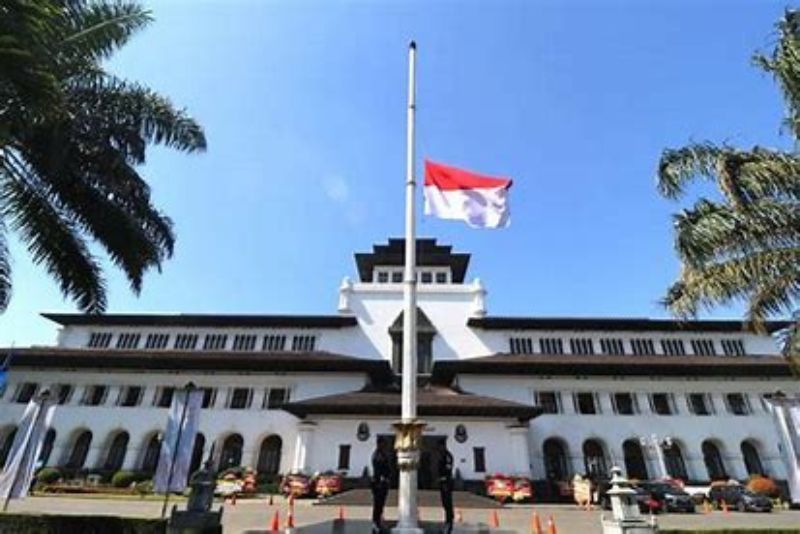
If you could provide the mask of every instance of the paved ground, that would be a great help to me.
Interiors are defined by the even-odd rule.
[[[372,496],[370,489],[354,489],[334,496],[320,503],[321,505],[344,506],[371,506]],[[457,491],[452,494],[455,508],[469,509],[474,508],[482,509],[493,508],[500,508],[500,504],[495,500],[464,491]],[[423,507],[431,507],[436,508],[441,505],[441,498],[438,490],[418,490],[418,506]],[[391,489],[387,496],[387,505],[396,507],[398,494],[397,490]]]
[[[22,501],[12,501],[9,511],[18,512],[123,515],[149,517],[157,517],[161,508],[161,502],[146,500],[108,500],[65,497],[32,497]],[[800,527],[800,511],[779,511],[771,514],[744,514],[736,512],[686,515],[680,514],[670,514],[657,517],[661,527],[706,528],[741,526],[758,527]],[[271,507],[265,499],[249,500],[240,500],[236,506],[226,505],[223,517],[226,534],[244,532],[250,530],[266,530],[276,509],[280,512],[281,522],[285,519],[286,506],[282,499],[276,499]],[[586,512],[569,505],[543,505],[534,507],[544,522],[552,515],[560,534],[599,534],[601,530],[599,524],[601,511]],[[487,524],[491,519],[491,514],[497,511],[502,529],[529,534],[533,507],[529,506],[512,506],[501,509],[464,509],[461,513],[465,522]],[[316,506],[312,501],[302,500],[297,502],[295,509],[296,523],[302,533],[331,533],[331,521],[339,514],[336,506]],[[351,526],[346,532],[365,532],[370,509],[364,506],[347,506],[344,510],[347,524]],[[442,520],[442,510],[432,507],[423,507],[420,514],[423,521],[437,522]],[[392,519],[396,517],[396,508],[387,508],[385,517]]]

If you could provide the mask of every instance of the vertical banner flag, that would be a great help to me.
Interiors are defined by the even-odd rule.
[[[29,401],[20,421],[3,470],[0,474],[0,499],[15,499],[24,498],[28,492],[45,435],[51,421],[55,405],[54,399],[48,396],[40,396]]]
[[[781,445],[782,454],[787,472],[787,483],[792,503],[800,503],[800,399],[783,398],[781,399],[771,399],[769,403],[771,407],[778,429],[782,444]]]
[[[201,389],[181,390],[173,397],[164,438],[161,444],[157,469],[154,478],[154,489],[155,493],[182,492],[186,487],[193,450],[193,446],[199,423],[199,417],[202,405],[203,393]]]
[[[7,387],[7,382],[9,366],[11,358],[11,354],[7,354],[3,359],[1,364],[0,362],[0,397],[2,397]]]
[[[510,212],[508,199],[510,187],[513,183],[511,179],[486,176],[426,160],[425,165],[424,200],[426,215],[432,215],[444,219],[464,220],[469,226],[476,228],[496,228],[510,226]]]

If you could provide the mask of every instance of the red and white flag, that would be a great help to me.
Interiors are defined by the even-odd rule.
[[[426,160],[424,190],[425,214],[445,219],[464,220],[470,227],[483,228],[492,228],[507,227],[510,223],[510,214],[508,196],[512,183],[511,179],[486,176]]]

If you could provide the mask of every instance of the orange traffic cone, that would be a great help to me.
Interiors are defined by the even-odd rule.
[[[554,520],[552,515],[550,515],[548,521],[548,534],[557,534],[557,532]]]
[[[535,510],[532,515],[532,523],[531,530],[532,534],[543,534],[539,515]]]
[[[458,523],[462,523],[463,521],[463,514],[461,510],[462,509],[457,509],[456,512],[456,522]]]
[[[287,528],[295,528],[294,519],[293,509],[294,508],[290,507],[287,513],[286,525],[284,526]]]
[[[339,521],[343,521],[345,520],[345,516],[344,509],[342,506],[339,506],[338,511],[338,519]]]
[[[492,512],[490,524],[492,528],[499,528],[500,525],[499,516],[498,512],[495,510]]]
[[[280,525],[279,510],[276,509],[274,513],[270,528],[270,533],[275,534],[279,533],[280,529]]]

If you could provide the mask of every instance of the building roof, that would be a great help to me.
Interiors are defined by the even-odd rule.
[[[682,376],[773,377],[792,377],[791,368],[783,358],[778,356],[693,356],[633,355],[579,355],[505,354],[459,360],[438,361],[434,364],[431,381],[447,385],[458,374],[506,375],[581,375],[604,376]]]
[[[417,267],[424,266],[450,266],[452,275],[452,281],[459,284],[464,282],[471,254],[463,253],[453,253],[451,246],[437,244],[434,238],[417,238],[416,243],[416,260]],[[405,258],[405,240],[401,238],[390,238],[387,245],[374,245],[372,253],[356,253],[355,257],[360,281],[367,283],[372,282],[372,274],[375,266],[404,266]]]
[[[340,328],[357,326],[356,317],[345,315],[236,315],[214,314],[86,314],[64,313],[41,313],[43,317],[64,326],[106,326],[197,327],[264,327],[287,328]]]
[[[540,408],[500,399],[467,393],[451,388],[431,385],[417,389],[417,411],[420,417],[436,416],[441,417],[491,417],[510,418],[526,421],[542,413]],[[401,417],[401,396],[399,388],[394,385],[380,388],[368,387],[363,390],[319,397],[288,403],[282,406],[283,409],[301,418],[311,415],[376,415]]]
[[[366,373],[375,381],[390,381],[393,375],[388,361],[358,358],[321,351],[310,352],[290,351],[269,352],[265,351],[244,352],[228,351],[143,350],[103,349],[84,348],[78,349],[36,347],[24,349],[0,349],[0,353],[13,353],[11,367],[48,368],[138,370],[252,372],[270,373],[274,372],[323,373]]]
[[[491,317],[469,318],[467,324],[471,327],[489,330],[574,330],[614,331],[715,332],[728,332],[733,333],[747,331],[747,323],[740,320],[689,320],[665,319],[606,317],[499,317]],[[770,333],[789,327],[790,321],[769,321],[764,325]]]

